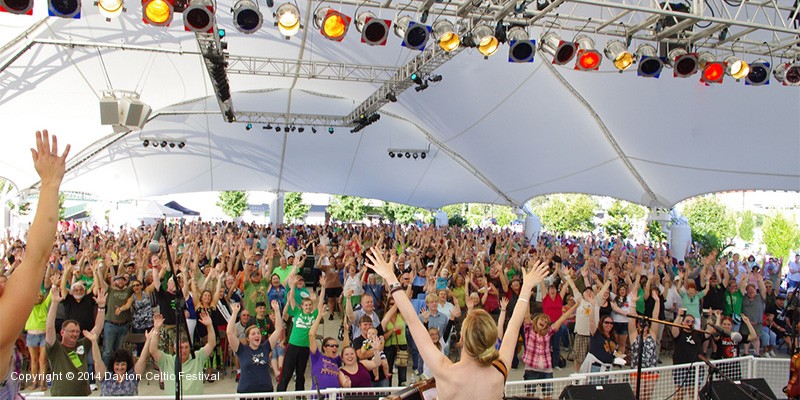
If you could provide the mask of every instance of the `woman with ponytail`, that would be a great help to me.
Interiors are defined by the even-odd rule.
[[[393,251],[388,261],[382,250],[372,247],[368,255],[369,261],[368,267],[380,275],[389,286],[390,297],[394,299],[419,349],[420,354],[436,380],[436,387],[439,400],[462,399],[494,400],[502,398],[507,374],[507,367],[512,360],[523,318],[530,311],[529,301],[532,289],[540,283],[548,273],[548,265],[542,262],[529,260],[527,270],[523,274],[523,283],[520,295],[506,329],[499,351],[494,347],[498,337],[496,324],[490,314],[482,310],[473,310],[466,315],[461,327],[461,360],[455,364],[435,346],[424,326],[417,316],[411,303],[393,271],[396,257]]]

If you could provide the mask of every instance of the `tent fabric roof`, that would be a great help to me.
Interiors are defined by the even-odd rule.
[[[257,124],[249,132],[241,123],[224,123],[193,34],[183,31],[179,14],[168,29],[142,25],[138,6],[108,23],[87,2],[81,20],[51,18],[17,42],[12,41],[42,17],[41,4],[34,17],[0,14],[0,42],[10,44],[0,52],[0,64],[12,62],[0,75],[0,117],[6,124],[0,174],[24,189],[38,182],[28,151],[34,130],[46,128],[74,147],[62,189],[89,192],[108,199],[125,199],[185,192],[228,190],[298,191],[356,195],[432,208],[464,201],[519,205],[540,194],[578,192],[610,196],[650,206],[668,207],[690,197],[710,192],[744,189],[800,190],[800,90],[775,84],[754,88],[727,78],[724,84],[705,87],[696,80],[671,78],[666,70],[660,79],[637,78],[636,73],[584,72],[549,65],[539,53],[533,64],[508,64],[503,49],[486,61],[475,50],[464,50],[434,72],[445,78],[421,93],[408,89],[381,109],[382,118],[357,134],[340,127],[331,136],[319,125],[317,134],[267,131]],[[234,110],[346,115],[379,87],[376,83],[231,74],[230,81]],[[341,44],[323,40],[304,10],[304,30],[290,41],[279,37],[267,12],[264,28],[252,35],[243,35],[226,25],[230,54],[399,67],[419,53],[399,46],[399,39],[391,35],[387,46],[370,47],[360,43],[354,28]],[[135,90],[157,115],[142,130],[118,134],[100,124],[98,100],[103,90]],[[120,44],[183,52],[187,54],[33,43],[29,51],[18,52],[33,40]],[[430,149],[426,159],[390,159],[388,148]],[[184,149],[142,147],[143,137],[186,141]],[[229,6],[218,6],[217,20],[230,26]],[[353,7],[343,6],[345,12],[353,15]],[[314,4],[301,3],[301,11]]]

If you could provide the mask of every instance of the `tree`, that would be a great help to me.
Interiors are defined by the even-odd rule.
[[[714,196],[704,196],[691,201],[683,208],[683,215],[686,216],[692,229],[692,236],[694,241],[701,241],[710,235],[715,236],[720,243],[730,242],[736,232],[736,224],[734,216],[721,201]]]
[[[607,211],[607,219],[603,225],[608,235],[615,236],[620,236],[624,238],[629,237],[633,221],[637,219],[641,219],[645,213],[644,207],[631,203],[619,200],[615,200]]]
[[[241,191],[222,191],[219,195],[219,199],[216,203],[217,206],[221,208],[224,214],[234,219],[242,216],[247,208],[248,200],[248,193]]]
[[[458,203],[441,207],[442,210],[448,214],[448,224],[452,226],[466,226],[468,223],[464,216],[467,205],[466,203]]]
[[[310,205],[302,203],[302,193],[298,192],[287,192],[284,197],[284,222],[289,223],[300,220],[304,220],[310,210]]]
[[[664,231],[663,233],[661,225],[658,221],[652,221],[646,226],[646,231],[651,240],[657,243],[661,243],[667,240],[667,235]]]
[[[560,194],[556,195],[548,196],[548,200],[540,204],[534,211],[542,218],[542,224],[547,230],[561,234],[565,232],[587,232],[593,230],[595,226],[594,221],[595,210],[597,206],[593,199],[589,196],[584,194]]]
[[[366,205],[364,199],[356,196],[334,195],[330,204],[327,208],[327,211],[334,220],[350,222],[363,220],[366,215]]]
[[[784,260],[788,259],[792,250],[796,250],[800,245],[800,229],[795,222],[788,219],[780,212],[766,218],[763,229],[763,241],[767,248],[767,252],[773,256],[781,258]]]
[[[750,210],[746,210],[740,214],[740,222],[738,228],[738,234],[740,238],[747,242],[752,242],[754,235],[754,229],[756,225],[756,219],[754,214]]]
[[[66,197],[64,192],[59,192],[58,195],[58,219],[59,221],[63,221],[65,219],[66,209],[64,206],[65,201]]]
[[[416,215],[424,210],[417,207],[391,202],[386,202],[380,210],[381,214],[393,223],[406,224],[415,222],[418,219]]]

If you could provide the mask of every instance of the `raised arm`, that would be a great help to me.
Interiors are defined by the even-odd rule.
[[[158,363],[163,355],[162,351],[158,349],[159,342],[160,338],[160,330],[164,322],[164,318],[162,314],[155,314],[153,320],[154,318],[154,326],[152,330],[156,333],[153,336],[150,341],[149,351],[155,362]]]
[[[530,312],[530,306],[529,301],[532,289],[542,281],[548,274],[548,264],[538,261],[534,263],[529,261],[528,270],[523,272],[523,282],[519,297],[505,332],[500,349],[500,358],[507,366],[511,364],[517,341],[521,324],[524,316]]]
[[[39,288],[42,282],[49,255],[52,251],[58,218],[58,192],[65,170],[65,160],[71,147],[67,145],[63,154],[59,156],[56,136],[50,138],[46,129],[43,132],[36,132],[36,149],[31,149],[34,166],[41,180],[37,210],[28,234],[25,256],[21,263],[9,277],[0,300],[0,313],[3,317],[3,321],[0,325],[0,361],[0,376],[6,376],[13,346],[38,298]],[[48,344],[54,343],[55,338],[54,334]]]
[[[210,356],[213,352],[217,344],[216,337],[216,330],[213,326],[211,318],[206,312],[201,312],[199,315],[199,322],[203,324],[206,328],[208,333],[207,342],[201,349],[206,355],[206,356]]]
[[[55,342],[57,338],[55,322],[58,306],[58,304],[65,298],[57,286],[51,288],[51,302],[46,319],[46,328],[45,337],[47,346],[52,346]]]
[[[317,352],[317,345],[316,336],[317,330],[320,324],[324,317],[324,310],[320,307],[318,307],[318,314],[313,323],[309,329],[309,351],[311,355]]]
[[[275,316],[275,328],[273,333],[268,338],[271,348],[275,348],[276,345],[280,339],[282,333],[284,328],[283,323],[283,318],[278,318],[278,314],[280,313],[280,306],[277,300],[272,300],[270,303]],[[311,336],[308,337],[311,339]]]
[[[100,378],[101,381],[105,375],[107,370],[106,366],[103,361],[102,355],[98,343],[98,336],[91,331],[83,330],[83,335],[88,339],[89,339],[92,345],[92,349],[91,349],[93,358],[95,361],[95,372]]]
[[[99,336],[102,332],[104,326],[106,310],[106,305],[107,293],[104,289],[100,289],[97,296],[95,300],[98,308],[97,314],[95,319],[95,323],[92,331],[95,335]]]
[[[552,324],[552,325],[555,330],[558,330],[565,321],[569,318],[573,316],[577,309],[579,305],[579,303],[575,303],[572,307],[562,314],[562,316]]]
[[[228,321],[226,328],[226,334],[230,348],[234,354],[238,351],[239,343],[240,345],[237,334],[235,324],[236,326],[236,320],[241,308],[241,304],[235,302],[230,304],[231,312],[231,316]],[[275,318],[278,319],[283,319],[281,318]]]
[[[153,337],[158,335],[158,331],[152,329],[144,333],[146,338],[142,351],[139,358],[134,366],[134,374],[140,375],[144,373],[146,368],[147,360],[150,354],[149,349],[150,342],[153,340]]]

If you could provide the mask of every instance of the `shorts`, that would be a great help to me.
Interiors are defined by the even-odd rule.
[[[273,360],[278,360],[279,357],[281,357],[285,356],[285,351],[286,347],[281,345],[277,345],[276,347],[272,349],[271,358]]]
[[[691,387],[695,385],[695,367],[680,367],[673,370],[673,381],[676,386],[682,386],[685,388]],[[705,371],[701,367],[699,376],[699,380],[702,381],[705,379]]]
[[[616,334],[621,335],[627,335],[628,333],[628,323],[626,322],[614,322],[614,329]]]
[[[325,291],[325,298],[326,300],[330,298],[338,298],[341,296],[343,288],[339,287],[337,288],[326,288]]]
[[[582,365],[587,355],[590,342],[590,337],[576,334],[575,337],[573,346],[574,356],[574,360],[577,365]]]
[[[45,347],[45,343],[46,343],[45,339],[46,333],[34,334],[30,334],[29,332],[26,336],[26,345],[29,347]]]

